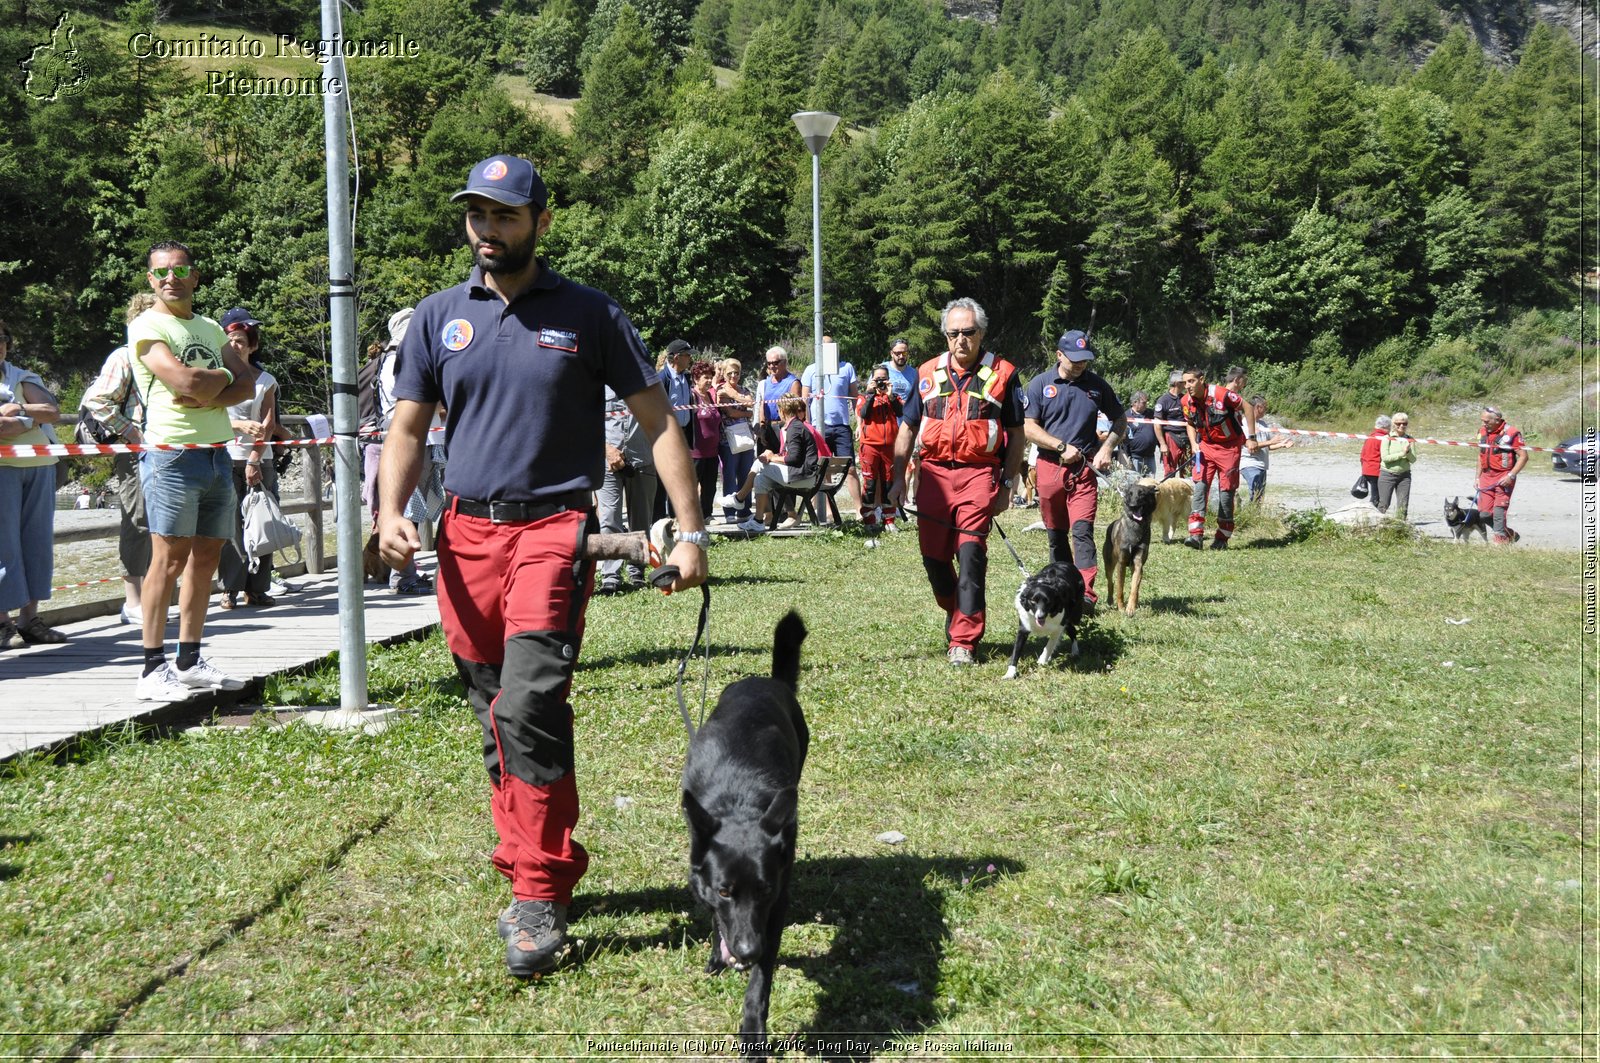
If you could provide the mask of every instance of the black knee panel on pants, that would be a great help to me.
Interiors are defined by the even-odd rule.
[[[1069,564],[1073,563],[1073,552],[1072,533],[1066,530],[1058,529],[1048,529],[1047,536],[1050,563],[1058,563]]]
[[[453,655],[458,674],[465,686],[467,699],[480,723],[484,747],[485,766],[492,783],[497,784],[500,776],[498,751],[494,736],[490,708],[501,687],[499,665],[472,661]]]
[[[576,639],[564,632],[521,632],[507,640],[505,659],[501,669],[502,690],[491,711],[504,769],[513,776],[535,786],[549,785],[572,771],[574,760],[572,713],[567,697],[577,654]]]
[[[1096,553],[1094,541],[1094,522],[1090,520],[1080,520],[1072,522],[1071,531],[1074,551],[1073,562],[1078,569],[1092,569],[1096,567]]]
[[[984,612],[987,563],[986,545],[975,542],[966,542],[959,547],[957,553],[960,569],[957,591],[958,611],[969,616]]]
[[[931,587],[936,598],[949,598],[957,592],[956,576],[949,562],[935,559],[924,555],[922,559]]]

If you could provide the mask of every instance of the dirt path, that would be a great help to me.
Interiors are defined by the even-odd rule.
[[[1550,468],[1550,455],[1535,452],[1518,480],[1510,513],[1510,525],[1522,535],[1521,545],[1572,551],[1582,548],[1584,487],[1576,477],[1557,477]],[[1275,452],[1271,459],[1266,499],[1293,509],[1323,508],[1331,513],[1357,502],[1348,492],[1360,469],[1355,448],[1330,445],[1316,445]],[[1409,520],[1428,536],[1449,537],[1443,517],[1444,499],[1461,495],[1462,505],[1470,505],[1476,470],[1464,454],[1445,454],[1437,447],[1427,448],[1413,470]]]

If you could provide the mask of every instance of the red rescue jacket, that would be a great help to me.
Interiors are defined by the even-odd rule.
[[[1015,377],[1015,367],[992,352],[986,352],[964,385],[958,388],[955,379],[958,369],[948,353],[925,363],[919,368],[919,390],[923,411],[919,434],[923,461],[986,465],[998,465],[1003,461],[1005,432],[1000,420],[1002,401]]]
[[[1181,397],[1181,406],[1186,422],[1195,427],[1200,443],[1216,446],[1230,446],[1236,449],[1244,444],[1244,435],[1240,417],[1243,407],[1243,400],[1238,394],[1221,385],[1212,384],[1206,387],[1203,409],[1197,409],[1194,400],[1186,394]]]
[[[1485,472],[1510,472],[1516,462],[1519,450],[1524,445],[1520,430],[1502,421],[1498,430],[1492,433],[1479,432],[1478,468]]]

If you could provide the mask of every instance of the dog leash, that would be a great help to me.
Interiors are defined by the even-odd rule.
[[[920,520],[926,520],[965,534],[980,536],[986,535],[988,530],[967,528],[936,518],[924,515],[919,511],[908,506],[902,505],[904,511]],[[1031,575],[1017,551],[1012,545],[1004,530],[991,513],[989,520],[989,528],[996,531],[1025,578]]]
[[[708,699],[711,655],[708,633],[711,598],[709,584],[701,583],[701,600],[695,635],[690,648],[678,663],[675,680],[675,692],[680,712],[688,737],[692,740],[698,728],[691,718],[684,693],[684,680],[688,665],[698,652],[703,640],[705,644],[700,720],[704,721]],[[652,586],[667,593],[681,573],[677,566],[663,563],[663,548],[670,549],[664,539],[658,544],[654,528],[649,544],[650,560],[658,566],[649,578]]]

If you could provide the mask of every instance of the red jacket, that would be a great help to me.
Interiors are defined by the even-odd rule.
[[[930,360],[919,367],[919,391],[924,412],[919,431],[922,461],[998,465],[1004,460],[1005,432],[1001,420],[1002,402],[1016,375],[1013,365],[991,352],[985,353],[963,388],[955,387],[956,368],[949,353]]]
[[[1364,476],[1377,477],[1381,470],[1381,444],[1388,434],[1387,430],[1375,429],[1363,443],[1360,454],[1361,471]]]
[[[1241,419],[1244,405],[1243,399],[1235,392],[1221,385],[1208,385],[1205,393],[1204,410],[1197,409],[1194,401],[1188,394],[1182,395],[1181,406],[1185,420],[1194,427],[1201,444],[1239,449],[1245,443]]]
[[[862,446],[892,447],[897,435],[903,404],[899,397],[891,391],[886,395],[880,395],[873,392],[864,393],[858,398],[857,411]]]
[[[1478,466],[1481,472],[1509,473],[1516,463],[1519,451],[1524,445],[1520,430],[1503,421],[1494,433],[1479,432]]]

